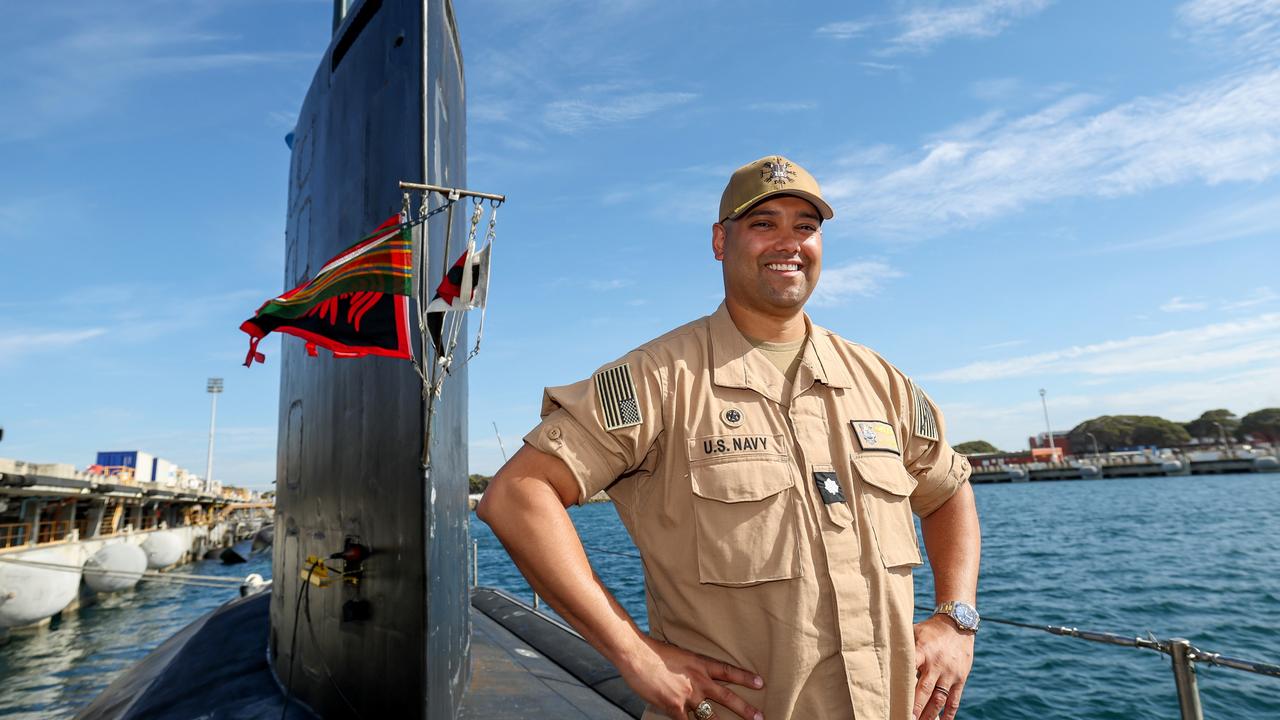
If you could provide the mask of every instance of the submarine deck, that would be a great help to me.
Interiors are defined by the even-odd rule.
[[[639,717],[644,706],[621,681],[615,669],[577,635],[555,621],[499,591],[479,587],[472,593],[472,678],[458,715],[458,720],[547,718],[607,720]],[[210,720],[274,720],[281,717],[285,699],[268,663],[265,650],[269,633],[270,592],[230,601],[183,629],[117,678],[75,717],[87,720],[185,719],[198,716]],[[295,700],[286,715],[291,718],[316,717]]]

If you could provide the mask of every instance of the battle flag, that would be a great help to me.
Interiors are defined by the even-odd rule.
[[[256,350],[260,340],[273,330],[305,339],[308,354],[315,357],[317,346],[330,350],[335,357],[349,358],[373,355],[405,359],[413,357],[409,337],[409,301],[413,293],[413,246],[415,226],[401,223],[398,216],[393,216],[362,240],[328,261],[313,279],[262,305],[253,317],[239,327],[251,337],[244,365],[265,361],[265,356]]]
[[[444,313],[451,310],[463,311],[475,308],[482,308],[486,304],[490,264],[490,244],[478,251],[464,251],[439,284],[431,301],[426,308],[426,323],[438,356],[446,354],[442,335]]]

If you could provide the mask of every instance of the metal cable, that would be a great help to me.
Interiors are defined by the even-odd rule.
[[[1111,633],[1083,630],[1059,626],[1031,624],[1010,620],[983,616],[981,621],[1042,631],[1061,636],[1073,637],[1094,642],[1150,650],[1171,655],[1172,640],[1160,640],[1153,635],[1146,638],[1138,637],[1127,637]],[[1280,665],[1231,657],[1212,652],[1205,651],[1192,646],[1188,655],[1190,660],[1274,677],[1280,677]],[[933,608],[925,606],[915,606],[915,610],[932,612]]]
[[[161,573],[154,571],[145,571],[141,573],[93,568],[85,568],[81,566],[11,558],[0,558],[0,562],[41,568],[56,571],[99,575],[110,577],[133,578],[155,582],[196,587],[224,588],[243,584],[243,579],[218,576],[208,576]]]
[[[1076,638],[1099,643],[1150,650],[1170,655],[1172,641],[1162,641],[1150,634],[1148,638],[1123,636],[1117,634],[1079,629],[1070,627],[1034,624],[1000,618],[983,616],[981,621],[1040,631],[1056,635]],[[1249,660],[1227,656],[1192,646],[1188,656],[1192,661],[1280,678],[1280,664]],[[612,550],[596,546],[583,544],[584,550],[641,559],[639,554]],[[932,607],[916,605],[915,610],[932,613]]]

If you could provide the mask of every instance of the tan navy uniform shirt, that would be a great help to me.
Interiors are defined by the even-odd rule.
[[[765,689],[730,688],[772,718],[909,718],[915,680],[912,567],[922,563],[911,512],[925,517],[949,499],[970,474],[969,462],[943,442],[942,420],[932,402],[899,371],[871,351],[811,324],[790,398],[781,397],[784,375],[741,335],[723,304],[716,312],[651,341],[579,383],[546,389],[541,422],[524,441],[565,461],[579,484],[582,502],[606,488],[642,556],[651,636],[756,672],[766,679]],[[714,705],[719,718],[734,717],[726,708]]]

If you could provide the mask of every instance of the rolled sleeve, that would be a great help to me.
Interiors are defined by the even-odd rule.
[[[536,449],[559,458],[569,467],[579,487],[578,504],[584,503],[623,475],[636,469],[654,445],[663,428],[663,402],[665,383],[663,371],[646,352],[637,349],[613,363],[606,364],[590,378],[573,384],[546,388],[542,405],[542,422],[524,437],[524,441]],[[620,415],[612,405],[613,414],[606,415],[603,407],[612,401],[602,400],[594,378],[598,375],[626,364],[631,383],[629,388],[614,375],[606,395],[616,402],[623,396],[636,415],[619,421]]]
[[[916,475],[919,485],[910,498],[913,512],[923,518],[931,514],[949,500],[960,487],[968,480],[971,473],[970,463],[964,455],[956,452],[944,442],[935,443],[940,451],[940,460],[932,466],[928,473]]]
[[[560,459],[569,467],[579,488],[578,505],[584,504],[594,495],[607,487],[626,469],[620,456],[609,452],[565,409],[559,408],[547,415],[542,422],[524,437],[525,442],[536,449]]]

